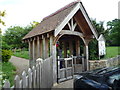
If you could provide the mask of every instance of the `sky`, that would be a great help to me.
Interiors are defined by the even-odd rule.
[[[0,26],[3,32],[4,33],[7,28],[11,26],[18,26],[16,25],[22,26],[26,26],[30,24],[31,22],[35,21],[39,22],[45,17],[59,9],[68,4],[77,0],[0,0],[0,11],[6,10],[6,16],[3,18],[2,18],[5,22],[6,26]],[[89,16],[89,17],[95,19],[96,17],[97,22],[102,21],[106,22],[109,21],[114,20],[112,19],[118,18],[118,3],[120,0],[81,0]]]

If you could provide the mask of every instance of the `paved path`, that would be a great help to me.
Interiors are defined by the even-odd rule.
[[[64,90],[68,89],[67,88],[71,90],[73,90],[73,79],[63,82],[60,83],[54,86],[53,86],[52,90],[56,90],[58,88],[61,88],[61,90],[66,89]],[[64,89],[62,89],[62,88],[63,88]],[[58,89],[58,90],[59,90],[60,89]]]
[[[21,75],[23,71],[23,70],[27,71],[29,67],[29,60],[17,57],[13,56],[12,56],[10,60],[11,63],[16,67],[17,71],[16,71],[18,75],[20,75],[21,77]]]

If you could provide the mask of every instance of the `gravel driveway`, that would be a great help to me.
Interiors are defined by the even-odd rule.
[[[13,56],[12,56],[10,60],[11,63],[16,67],[17,71],[16,71],[18,75],[20,75],[21,77],[21,75],[24,70],[27,71],[29,67],[29,60],[17,57]]]

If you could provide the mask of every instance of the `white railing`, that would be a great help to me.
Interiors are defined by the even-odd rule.
[[[28,69],[27,74],[24,70],[21,77],[17,75],[15,76],[14,80],[14,84],[11,88],[10,86],[10,84],[9,80],[6,80],[3,86],[3,89],[8,89],[8,88],[12,89],[16,89],[17,90],[19,88],[51,88],[53,85],[53,75],[52,71],[53,73],[52,68],[52,57],[46,59],[45,60],[39,59],[36,60],[36,65],[31,68]]]

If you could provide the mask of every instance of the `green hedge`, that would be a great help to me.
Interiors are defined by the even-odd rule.
[[[2,50],[2,62],[8,62],[11,57],[12,53],[10,50]]]

